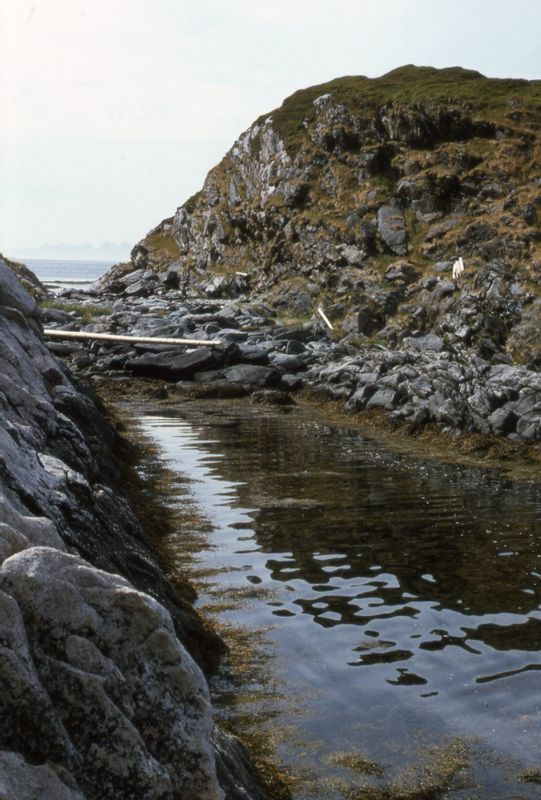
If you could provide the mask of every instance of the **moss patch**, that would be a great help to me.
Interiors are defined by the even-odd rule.
[[[178,258],[179,252],[178,246],[172,235],[158,232],[150,235],[143,241],[150,254],[157,252],[161,253],[172,260]]]

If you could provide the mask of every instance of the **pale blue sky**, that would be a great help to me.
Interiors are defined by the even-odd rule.
[[[275,0],[267,6],[243,0],[0,0],[0,99],[2,111],[0,130],[0,249],[6,253],[47,243],[68,242],[136,241],[200,187],[208,170],[219,160],[242,130],[296,89],[347,74],[377,76],[405,63],[468,67],[494,77],[541,78],[541,0],[330,0]]]

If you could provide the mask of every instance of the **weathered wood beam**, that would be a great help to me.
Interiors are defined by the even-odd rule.
[[[77,331],[66,331],[45,328],[44,331],[44,336],[48,338],[67,339],[110,342],[129,343],[143,343],[160,345],[167,344],[173,345],[217,347],[223,344],[221,340],[206,340],[175,338],[152,337],[109,334]]]
[[[330,330],[334,330],[334,328],[332,324],[324,312],[321,306],[317,307],[317,312]]]

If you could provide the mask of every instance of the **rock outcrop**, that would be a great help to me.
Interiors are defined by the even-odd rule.
[[[220,649],[219,639],[207,631],[189,606],[165,579],[163,569],[127,499],[115,431],[105,420],[92,395],[78,385],[42,342],[38,307],[5,263],[0,263],[0,796],[20,800],[43,797],[71,800],[202,798],[206,799],[263,797],[246,768],[246,755],[237,742],[214,728],[207,682],[194,657],[204,664],[206,651]],[[237,761],[242,778],[234,774]]]
[[[419,68],[410,65],[377,79],[347,77],[297,92],[274,111],[256,121],[209,174],[202,189],[133,248],[132,263],[114,270],[100,286],[132,296],[147,296],[177,288],[209,297],[257,297],[282,315],[303,317],[312,313],[321,302],[337,328],[399,348],[405,337],[435,333],[451,344],[465,345],[487,358],[496,350],[522,363],[538,363],[539,345],[530,334],[539,325],[541,256],[541,81],[492,80],[470,70]],[[459,284],[451,279],[452,262],[461,255],[467,266]]]
[[[243,346],[222,363],[186,375],[190,379],[224,379],[224,368],[251,361],[250,347],[268,347],[260,363],[275,349],[268,341],[268,328],[256,334],[257,322],[245,322],[246,337],[232,330],[244,314],[228,322],[199,313],[204,299],[253,310],[255,318],[282,320],[315,333],[308,350],[310,369],[302,379],[282,368],[281,388],[288,391],[308,382],[355,409],[378,407],[415,427],[433,421],[448,431],[469,431],[533,439],[541,436],[539,387],[541,304],[541,81],[493,80],[460,68],[440,70],[408,66],[377,79],[350,76],[294,93],[280,108],[254,122],[208,175],[201,191],[150,232],[132,251],[132,263],[118,266],[97,283],[94,291],[123,298],[124,321],[137,303],[178,303],[185,314],[172,314],[156,328],[175,336],[191,328]],[[116,365],[147,374],[170,355],[137,355]],[[321,305],[335,326],[332,341],[322,342],[316,310]],[[463,258],[466,270],[457,278],[452,267],[458,256]],[[123,326],[122,313],[110,317]]]

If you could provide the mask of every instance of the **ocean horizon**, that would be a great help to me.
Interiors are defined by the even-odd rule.
[[[104,261],[93,260],[57,259],[32,259],[28,258],[18,260],[27,266],[37,277],[43,283],[51,287],[64,288],[74,287],[83,288],[91,284],[108,271],[117,261],[110,260]]]

